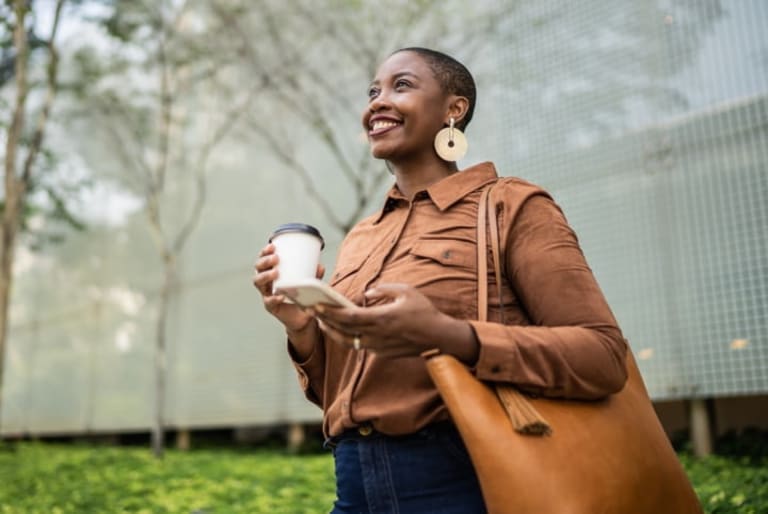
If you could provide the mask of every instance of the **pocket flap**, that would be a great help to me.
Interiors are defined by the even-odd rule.
[[[475,245],[467,242],[450,239],[426,239],[424,238],[417,241],[412,248],[410,253],[416,256],[430,259],[446,266],[458,266],[473,269],[475,265],[476,258]]]

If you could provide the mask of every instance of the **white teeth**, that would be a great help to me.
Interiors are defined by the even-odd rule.
[[[396,122],[385,120],[376,120],[371,124],[371,128],[374,132],[381,129],[388,128],[398,125],[398,123]]]

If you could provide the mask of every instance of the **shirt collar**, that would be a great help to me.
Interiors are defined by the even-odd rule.
[[[427,188],[426,193],[441,212],[447,209],[470,193],[496,180],[498,176],[494,166],[491,162],[482,162],[448,176]],[[374,220],[374,224],[378,223],[383,217],[394,208],[398,201],[407,201],[407,199],[394,184],[387,194],[385,204]]]

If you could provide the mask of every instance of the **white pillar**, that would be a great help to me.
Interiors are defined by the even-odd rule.
[[[191,434],[188,429],[180,428],[176,434],[176,449],[184,451],[190,450],[191,446]]]
[[[691,437],[694,453],[698,458],[712,454],[713,444],[712,425],[709,410],[705,399],[698,398],[690,401],[690,417]]]
[[[305,427],[300,423],[293,423],[288,427],[287,442],[288,450],[292,453],[297,453],[303,445],[306,439]]]

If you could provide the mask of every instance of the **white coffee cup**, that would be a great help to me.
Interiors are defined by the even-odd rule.
[[[269,240],[275,247],[275,253],[279,256],[278,267],[278,277],[273,284],[273,291],[277,289],[305,279],[315,279],[321,251],[324,247],[324,240],[316,228],[309,225],[298,223],[288,223],[279,226],[274,230]]]

